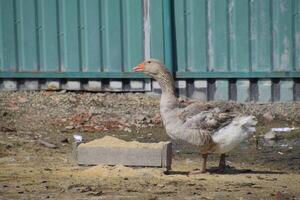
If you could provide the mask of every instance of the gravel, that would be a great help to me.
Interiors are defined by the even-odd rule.
[[[159,97],[146,95],[141,93],[100,93],[78,92],[68,92],[64,91],[58,92],[47,91],[33,92],[19,91],[17,92],[0,92],[0,131],[6,132],[15,131],[28,131],[49,132],[54,130],[67,131],[74,131],[74,130],[91,132],[115,129],[120,129],[129,132],[133,129],[137,129],[161,124],[159,113]],[[261,104],[255,103],[239,104],[232,102],[215,102],[216,106],[223,106],[234,109],[236,113],[247,114],[252,114],[264,121],[277,120],[299,122],[300,118],[300,102],[280,103],[273,103]]]

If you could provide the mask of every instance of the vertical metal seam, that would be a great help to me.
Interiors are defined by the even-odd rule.
[[[99,70],[100,72],[103,71],[103,40],[102,36],[103,38],[102,30],[103,32],[102,16],[102,7],[101,2],[103,1],[98,1],[99,17],[98,15],[99,19],[99,39],[100,45],[99,43],[100,49],[100,61],[99,65],[100,63],[100,68]]]
[[[124,39],[123,41],[124,36],[124,32],[123,27],[124,29],[122,18],[123,20],[123,4],[122,0],[119,0],[120,6],[120,17],[119,15],[120,19],[120,37],[121,41],[120,46],[121,56],[120,60],[121,58],[121,72],[125,72],[124,61]]]
[[[0,71],[4,70],[4,65],[3,56],[4,58],[3,49],[4,51],[3,46],[4,48],[3,41],[3,35],[2,31],[3,31],[2,14],[2,1],[0,0],[0,13],[1,11],[0,16]]]
[[[14,24],[14,30],[15,46],[15,53],[16,63],[16,67],[15,71],[18,72],[19,70],[20,64],[18,48],[19,48],[18,41],[18,26],[17,28],[19,21],[17,18],[17,13],[16,15],[17,11],[16,0],[13,0],[13,8]]]
[[[56,18],[57,34],[57,48],[58,62],[59,66],[58,67],[59,72],[61,72],[62,71],[61,66],[62,62],[61,57],[61,49],[60,34],[60,19],[59,4],[59,0],[56,0],[56,16],[57,14]]]
[[[248,37],[249,41],[248,45],[248,49],[249,55],[248,53],[249,65],[249,71],[251,72],[253,71],[252,67],[253,69],[252,62],[252,33],[253,35],[252,28],[252,18],[251,1],[253,0],[248,0]]]
[[[295,47],[296,43],[296,39],[295,26],[295,15],[296,17],[295,8],[295,0],[292,0],[291,6],[292,6],[291,12],[292,16],[291,22],[292,26],[292,34],[291,32],[292,36],[292,70],[296,71],[296,45]]]
[[[187,22],[187,1],[183,1],[183,16],[184,20],[183,18],[184,26],[184,46],[185,52],[184,50],[185,56],[184,54],[185,58],[184,56],[185,65],[184,67],[185,71],[189,71],[187,70],[188,68],[189,63],[188,56],[188,39]]]
[[[206,49],[205,47],[206,55],[206,64],[207,62],[206,69],[207,73],[210,69],[210,65],[209,50],[210,47],[208,46],[210,45],[209,42],[209,18],[208,20],[209,16],[208,3],[209,0],[205,0],[205,28],[206,44]]]
[[[40,30],[41,26],[39,22],[38,15],[38,3],[37,1],[39,0],[35,0],[34,3],[35,20],[35,24],[36,40],[36,46],[37,62],[37,71],[40,72],[41,65],[40,50],[40,41],[39,43],[40,37]]]
[[[143,22],[144,44],[144,59],[149,59],[151,56],[151,37],[150,16],[150,5],[149,0],[143,0],[143,14],[144,18]]]
[[[226,40],[227,46],[227,70],[230,71],[231,71],[231,52],[230,54],[231,47],[230,43],[231,37],[230,39],[231,27],[232,29],[231,24],[230,10],[229,7],[231,6],[232,0],[227,0],[226,3],[227,1],[226,12],[226,34],[227,42]]]
[[[274,69],[274,43],[273,45],[274,41],[274,30],[273,25],[274,27],[273,20],[273,1],[271,0],[269,0],[270,14],[270,53],[271,59],[270,57],[271,71],[275,70]]]
[[[81,11],[80,0],[77,0],[77,14],[78,12],[77,18],[77,22],[78,38],[78,51],[79,71],[82,72],[83,72],[82,61],[83,52],[82,51],[82,34],[81,32],[82,30],[81,13],[82,15]]]

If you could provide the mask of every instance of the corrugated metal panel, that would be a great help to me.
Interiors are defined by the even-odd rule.
[[[144,59],[143,4],[143,0],[131,0],[129,1],[117,0],[27,0],[0,0],[1,17],[0,36],[0,71],[13,72],[39,72],[46,78],[51,76],[49,72],[61,72],[66,77],[70,76],[69,72],[75,76],[90,76],[84,72],[107,72],[112,73],[129,72],[133,66]],[[116,76],[121,77],[121,73]]]
[[[299,37],[300,33],[299,28],[300,21],[299,0],[266,0],[262,1],[258,0],[191,0],[187,1],[183,0],[175,0],[174,4],[176,35],[177,72],[177,76],[182,78],[193,77],[222,77],[226,78],[233,77],[237,78],[254,77],[274,77],[280,74],[276,72],[287,72],[293,77],[299,77],[299,58]]]
[[[131,67],[150,56],[164,61],[170,69],[177,73],[177,78],[251,78],[300,77],[300,0],[294,0],[161,0],[0,0],[0,77],[12,78],[51,78],[146,78],[142,75],[137,73],[131,73]]]

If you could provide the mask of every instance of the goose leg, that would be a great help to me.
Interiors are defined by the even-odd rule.
[[[225,154],[221,154],[220,156],[219,167],[218,171],[222,173],[223,172],[225,171],[226,163],[226,159],[225,161],[226,155]]]
[[[206,173],[207,169],[206,171],[206,166],[208,154],[202,154],[203,161],[202,162],[202,166],[200,170],[196,170],[189,172],[189,175],[199,174],[202,173]]]
[[[202,164],[201,172],[204,173],[206,172],[206,167],[208,154],[202,154],[203,161]]]

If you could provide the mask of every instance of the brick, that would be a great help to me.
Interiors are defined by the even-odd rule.
[[[160,167],[164,167],[170,170],[171,166],[172,146],[170,142],[152,143],[148,143],[128,142],[115,138],[108,136],[106,137],[86,143],[79,145],[77,149],[77,161],[79,165],[99,165],[97,164],[115,165],[119,164],[129,166],[137,166]],[[114,141],[110,144],[107,140],[108,139]],[[123,143],[123,145],[115,145],[119,142]]]

